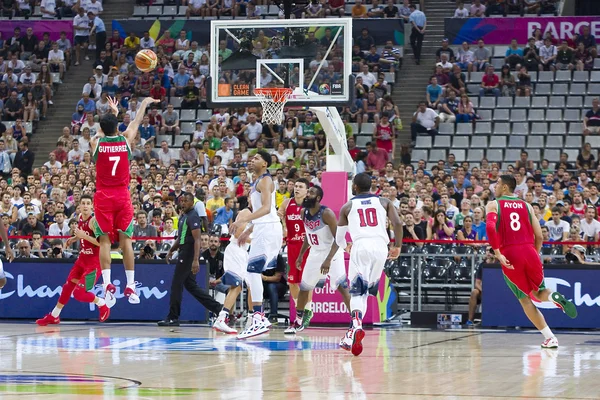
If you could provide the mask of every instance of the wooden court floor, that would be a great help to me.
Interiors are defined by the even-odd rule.
[[[540,349],[542,336],[536,333],[462,329],[442,330],[400,328],[367,330],[364,353],[357,358],[337,347],[344,329],[310,328],[296,337],[284,337],[282,328],[275,329],[268,335],[245,341],[218,334],[206,327],[184,326],[174,331],[148,324],[62,324],[58,326],[42,328],[30,323],[0,323],[0,399],[253,399],[317,400],[327,399],[600,399],[600,332],[558,332],[561,348],[557,351]]]

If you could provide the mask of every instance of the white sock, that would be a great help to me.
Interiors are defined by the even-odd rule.
[[[55,307],[54,308],[51,313],[52,316],[56,318],[59,316],[62,310],[61,308]]]
[[[103,282],[104,287],[111,283],[111,270],[109,269],[105,269],[107,270],[102,270],[102,274]]]
[[[304,308],[306,310],[312,311],[312,304],[314,303],[310,302],[307,302]]]
[[[135,271],[133,270],[125,270],[127,281],[127,286],[135,286]]]
[[[95,298],[98,300],[94,303],[99,307],[105,306],[106,303],[105,303],[104,299],[97,297]]]
[[[3,264],[0,260],[0,274],[4,272],[3,265]]]
[[[219,314],[218,320],[219,319],[226,319],[228,317],[228,313],[226,312],[227,311],[221,310]]]
[[[547,325],[545,328],[540,331],[544,337],[545,339],[549,339],[553,337],[554,337],[554,335],[551,330]]]

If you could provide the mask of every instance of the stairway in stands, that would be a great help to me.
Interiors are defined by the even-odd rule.
[[[425,100],[426,87],[435,67],[435,52],[441,45],[444,34],[444,18],[452,16],[456,7],[455,3],[451,3],[446,0],[425,0],[425,14],[427,18],[427,27],[424,39],[420,66],[416,64],[410,44],[405,45],[403,65],[396,80],[398,83],[393,95],[394,100],[399,109],[403,124],[403,129],[397,139],[397,150],[402,143],[410,143],[410,125],[413,113],[415,112],[419,101]],[[405,35],[409,38],[411,31],[410,24],[405,24]],[[396,161],[399,161],[399,150],[395,153]]]
[[[63,82],[55,93],[53,99],[54,105],[49,108],[46,121],[40,121],[30,146],[36,157],[34,166],[39,167],[48,160],[48,153],[55,149],[57,140],[62,134],[63,127],[70,126],[71,119],[77,102],[81,97],[83,87],[93,72],[93,63],[95,59],[95,50],[89,51],[90,60],[81,62],[79,66],[71,65]],[[104,6],[105,10],[101,17],[105,23],[108,37],[112,34],[112,20],[127,18],[132,15],[134,2],[130,1],[121,3],[113,0],[105,1]]]

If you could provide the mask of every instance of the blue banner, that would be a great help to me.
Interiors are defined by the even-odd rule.
[[[578,312],[578,317],[572,320],[550,302],[534,303],[542,312],[550,328],[600,328],[600,285],[598,285],[599,268],[590,268],[583,265],[544,265],[546,287],[553,291],[558,291],[575,304]],[[520,303],[504,281],[502,271],[499,265],[485,265],[483,270],[482,283],[483,287],[482,300],[482,326],[489,327],[534,327],[525,315]]]
[[[63,260],[57,263],[52,260],[37,260],[33,262],[18,260],[12,263],[5,263],[4,266],[8,284],[0,291],[0,318],[23,319],[38,319],[50,312],[56,304],[67,277],[75,260],[66,264]],[[110,320],[131,321],[157,321],[166,318],[169,310],[169,298],[174,266],[160,261],[151,261],[141,262],[136,260],[136,271],[135,277],[138,284],[137,291],[140,297],[141,303],[137,305],[129,304],[123,293],[126,281],[123,265],[120,261],[112,261],[112,279],[117,289],[117,303],[111,310]],[[94,304],[80,303],[72,297],[61,314],[61,319],[78,320],[94,320],[98,318],[98,311]],[[186,321],[207,321],[207,310],[184,290],[180,319]],[[201,264],[201,268],[197,276],[197,281],[201,288],[208,288],[208,272],[205,264]],[[100,280],[91,292],[102,297],[104,296]]]

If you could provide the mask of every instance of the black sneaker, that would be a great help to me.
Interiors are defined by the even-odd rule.
[[[164,327],[171,327],[176,326],[176,327],[180,326],[180,324],[179,320],[176,320],[167,319],[160,321],[156,324],[159,326]]]

